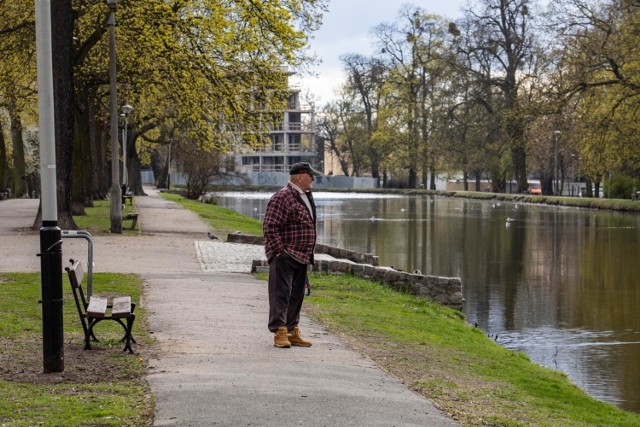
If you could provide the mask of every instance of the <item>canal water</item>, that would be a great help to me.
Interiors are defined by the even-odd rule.
[[[594,397],[631,411],[640,411],[640,215],[572,208],[428,196],[408,196],[344,193],[313,192],[318,209],[318,243],[379,255],[380,264],[408,271],[420,270],[423,274],[461,277],[465,301],[464,310],[468,322],[475,323],[505,347],[524,352],[535,362],[566,373],[572,381]],[[219,204],[249,216],[261,218],[271,193],[218,193]]]

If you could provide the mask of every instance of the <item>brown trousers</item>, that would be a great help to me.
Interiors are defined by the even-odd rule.
[[[289,331],[298,325],[304,296],[306,276],[307,276],[307,265],[298,262],[286,253],[284,253],[271,260],[269,267],[268,292],[269,294],[269,312],[268,329],[272,332],[276,332],[279,327],[285,326]]]

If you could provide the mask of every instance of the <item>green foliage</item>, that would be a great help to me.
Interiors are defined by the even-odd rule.
[[[288,96],[287,73],[314,61],[305,48],[312,32],[318,29],[327,0],[301,0],[233,2],[191,0],[172,2],[161,0],[130,1],[120,0],[115,9],[118,104],[128,103],[135,106],[128,123],[130,173],[137,173],[138,160],[151,159],[150,144],[175,142],[209,151],[226,152],[236,148],[238,134],[250,144],[256,144],[274,112],[282,110]],[[72,73],[59,73],[73,79],[74,96],[67,97],[76,101],[75,130],[72,156],[64,155],[61,162],[72,158],[76,165],[60,165],[62,170],[74,170],[70,182],[60,182],[57,187],[70,190],[74,203],[81,204],[104,192],[107,187],[109,157],[118,156],[105,146],[110,131],[104,124],[108,122],[110,93],[110,46],[108,20],[109,10],[105,1],[77,1],[65,0],[56,6],[69,20],[74,35],[60,42],[60,58],[73,65]],[[7,109],[13,119],[22,119],[25,128],[35,122],[37,105],[36,92],[36,58],[34,2],[25,0],[0,1],[0,109]],[[14,185],[22,184],[24,160],[18,130],[12,137],[14,145]],[[139,157],[132,146],[142,149]],[[65,204],[62,214],[69,214]],[[71,153],[59,147],[59,152]],[[58,179],[68,179],[65,173]]]
[[[640,178],[633,179],[635,178],[622,174],[616,174],[604,182],[604,191],[607,196],[611,198],[622,199],[630,199],[635,191],[639,191],[640,187]]]

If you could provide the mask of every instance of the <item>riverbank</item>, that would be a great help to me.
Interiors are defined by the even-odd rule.
[[[411,196],[426,196],[455,197],[482,200],[491,200],[512,202],[562,206],[636,213],[640,213],[640,201],[623,199],[608,199],[577,197],[563,197],[538,195],[497,193],[466,191],[443,191],[419,189],[323,189],[318,191],[326,192],[349,193],[392,194]],[[215,186],[208,190],[213,192],[222,191],[247,191],[272,192],[276,190],[272,187],[256,186]]]

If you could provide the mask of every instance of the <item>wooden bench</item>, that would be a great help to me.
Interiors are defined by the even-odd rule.
[[[83,329],[85,341],[84,350],[91,350],[91,340],[98,341],[95,335],[94,330],[95,325],[104,320],[112,320],[118,323],[123,327],[125,334],[121,341],[125,343],[124,351],[127,350],[131,353],[133,353],[131,342],[136,342],[132,336],[132,330],[135,317],[134,311],[136,303],[132,303],[130,296],[114,297],[110,305],[107,298],[91,295],[87,301],[82,285],[84,274],[82,264],[78,261],[70,259],[71,266],[65,268],[68,275],[76,305]],[[108,314],[108,309],[111,309],[110,314]]]
[[[129,203],[132,207],[133,203],[133,194],[131,190],[125,185],[122,185],[121,188],[122,207],[124,208],[126,205],[126,201],[129,200]]]
[[[129,205],[132,205],[133,194],[130,192],[122,195],[122,205],[125,206],[126,206],[126,201],[129,200]]]
[[[134,230],[136,228],[138,217],[138,213],[131,213],[123,216],[122,221],[128,221],[128,220],[132,221],[131,225],[130,230]]]

